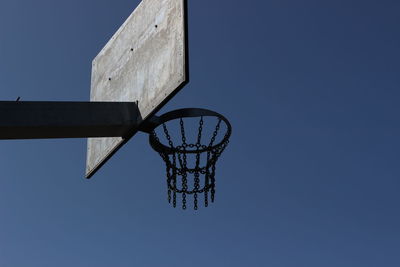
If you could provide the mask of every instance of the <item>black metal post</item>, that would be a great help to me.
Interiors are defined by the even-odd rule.
[[[35,102],[27,101],[0,101],[0,139],[29,139],[52,138],[74,138],[97,137],[123,137],[129,134],[136,129],[141,118],[136,103],[132,102],[55,102],[39,101]]]

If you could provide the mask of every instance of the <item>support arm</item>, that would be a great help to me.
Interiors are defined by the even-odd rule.
[[[36,102],[24,101],[0,101],[0,139],[29,139],[52,138],[74,138],[97,137],[123,137],[129,134],[136,129],[141,118],[136,103],[132,102],[50,102],[40,101]]]

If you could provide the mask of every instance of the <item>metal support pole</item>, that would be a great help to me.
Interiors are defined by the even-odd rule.
[[[137,130],[137,126],[141,119],[136,103],[132,102],[48,102],[40,101],[36,102],[24,101],[0,101],[0,139],[29,139],[52,138],[74,138],[97,137],[123,137],[129,135],[133,131]]]

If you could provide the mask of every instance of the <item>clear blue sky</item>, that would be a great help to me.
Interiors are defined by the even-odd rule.
[[[146,135],[140,133],[124,147],[90,180],[84,180],[86,139],[67,140],[0,141],[0,267],[60,267],[159,266],[170,267],[191,266],[352,267],[400,267],[400,104],[400,1],[330,1],[292,0],[250,1],[228,0],[207,1],[189,0],[190,32],[191,82],[161,112],[183,107],[202,107],[215,110],[229,117],[234,127],[231,143],[218,164],[216,204],[198,211],[174,209],[166,202],[165,168],[160,158],[148,145]],[[107,1],[103,0],[0,0],[0,83],[2,100],[60,100],[85,101],[89,99],[91,61],[140,1],[136,0]]]

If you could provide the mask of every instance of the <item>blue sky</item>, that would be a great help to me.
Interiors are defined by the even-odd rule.
[[[236,0],[200,1],[189,0],[190,54],[191,81],[160,113],[183,107],[202,107],[218,111],[230,119],[234,131],[229,145],[218,164],[216,204],[198,211],[174,209],[166,202],[165,169],[160,157],[149,147],[146,134],[139,134],[126,145],[90,180],[84,180],[86,139],[0,141],[0,267],[83,266],[268,266],[275,267],[400,266],[400,260],[400,180],[400,118],[400,75],[400,3],[396,1],[240,1]],[[83,0],[56,1],[0,0],[0,79],[2,100],[58,100],[85,101],[89,99],[91,61],[140,1],[136,0],[105,1]]]

